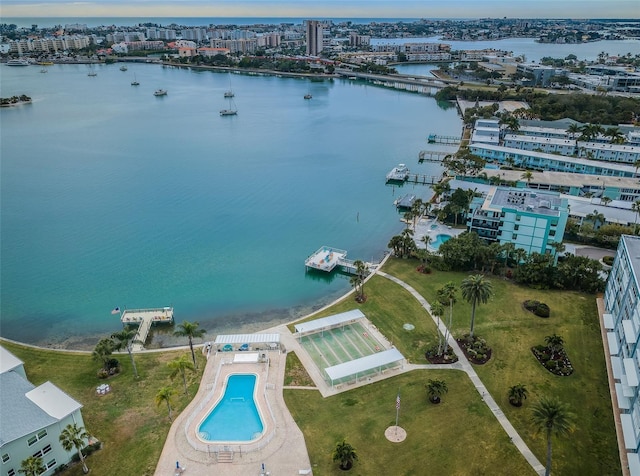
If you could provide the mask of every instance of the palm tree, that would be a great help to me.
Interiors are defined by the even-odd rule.
[[[448,346],[448,339],[450,331],[452,327],[452,313],[453,305],[456,300],[457,288],[453,282],[449,281],[441,288],[437,292],[438,298],[443,305],[449,303],[449,318],[444,337],[445,346]]]
[[[187,355],[183,355],[171,361],[167,364],[172,371],[169,377],[173,378],[179,373],[182,377],[183,382],[185,390],[185,394],[188,394],[188,389],[186,379],[186,370],[196,371],[195,370],[193,363],[189,360]]]
[[[21,468],[17,471],[26,476],[38,476],[43,473],[47,470],[46,466],[45,466],[41,457],[30,456],[21,462]]]
[[[437,321],[437,325],[438,343],[437,355],[440,356],[443,352],[443,348],[442,335],[440,332],[440,319],[444,313],[444,306],[439,302],[437,301],[430,305],[430,311],[431,315],[436,317]]]
[[[364,284],[365,278],[369,273],[369,269],[366,263],[360,260],[355,260],[353,264],[356,269],[356,274],[359,279],[359,296],[361,300],[364,299]]]
[[[432,403],[437,404],[441,402],[441,397],[448,392],[448,388],[446,382],[442,380],[433,379],[429,379],[426,385],[425,385],[429,399]]]
[[[553,357],[556,353],[563,349],[564,339],[560,336],[554,333],[554,334],[545,337],[545,342],[547,346]]]
[[[473,339],[474,333],[475,312],[477,303],[485,303],[492,297],[493,293],[492,285],[490,281],[485,279],[483,275],[472,275],[461,282],[461,289],[463,298],[468,302],[472,304],[472,308],[470,330],[470,338]]]
[[[414,231],[415,231],[417,219],[419,219],[422,215],[423,207],[423,203],[422,199],[418,198],[413,202],[411,209],[412,218],[413,222],[413,227]]]
[[[610,197],[605,196],[600,199],[600,200],[603,205],[607,206],[612,200]]]
[[[640,167],[640,159],[637,160],[632,163],[634,164],[632,164],[635,169],[635,173],[637,176],[638,170]]]
[[[562,403],[556,398],[543,398],[532,407],[532,421],[537,430],[545,432],[547,440],[547,452],[545,476],[549,476],[551,472],[552,454],[552,435],[561,436],[568,436],[573,430],[573,424],[574,416],[569,410],[568,406]]]
[[[141,341],[134,339],[137,334],[137,330],[132,328],[127,324],[121,331],[113,333],[111,336],[111,339],[115,339],[114,346],[114,350],[120,350],[124,347],[127,351],[129,355],[136,380],[139,377],[132,350],[132,343],[138,343]]]
[[[179,325],[178,328],[174,333],[175,336],[184,337],[188,337],[189,345],[191,350],[193,362],[196,370],[198,367],[193,346],[193,338],[201,338],[207,331],[203,329],[198,329],[199,322],[195,322],[191,323],[187,321],[185,321]]]
[[[337,444],[335,449],[333,453],[333,461],[340,461],[340,469],[347,470],[351,468],[355,460],[357,460],[358,456],[354,448],[344,440]]]
[[[527,397],[528,391],[523,384],[517,384],[509,388],[508,397],[510,404],[519,408]]]
[[[112,340],[108,338],[102,338],[96,345],[92,353],[92,356],[94,360],[101,362],[104,370],[108,371],[109,369],[111,358],[114,348],[114,344]]]
[[[638,221],[638,217],[640,213],[640,200],[637,200],[633,202],[632,206],[632,210],[636,212],[636,219],[635,221],[637,225]]]
[[[522,173],[521,178],[527,181],[527,185],[529,186],[531,181],[533,178],[533,173],[530,171],[528,170]]]
[[[86,446],[85,441],[89,439],[89,435],[83,427],[79,427],[75,424],[69,424],[64,428],[59,437],[60,442],[65,451],[69,452],[76,449],[82,465],[83,473],[86,474],[89,472],[82,449]]]
[[[594,224],[593,225],[594,230],[595,230],[599,229],[601,225],[605,223],[606,218],[605,218],[604,214],[600,213],[596,210],[594,210],[593,213],[587,214],[584,219],[590,222]]]
[[[569,135],[570,133],[571,138],[575,138],[577,134],[581,132],[580,125],[579,127],[577,123],[574,123],[570,124],[566,131]]]
[[[171,387],[165,386],[160,389],[156,395],[155,398],[156,405],[159,406],[164,402],[166,402],[168,409],[168,416],[170,421],[172,421],[172,413],[171,400],[175,392],[175,390]]]

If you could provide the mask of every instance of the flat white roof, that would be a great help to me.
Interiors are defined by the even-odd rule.
[[[257,363],[259,359],[259,353],[255,352],[243,352],[239,353],[235,353],[233,361],[235,363]]]
[[[403,355],[395,348],[373,354],[357,359],[326,368],[325,371],[331,380],[333,381],[382,366],[399,361],[404,359]]]
[[[0,346],[0,373],[4,373],[10,371],[24,363],[13,354],[4,348],[5,347]]]
[[[236,344],[269,343],[280,343],[280,334],[239,334],[237,335],[218,335],[215,340],[214,344]]]
[[[60,420],[71,414],[82,407],[80,403],[76,401],[60,389],[50,382],[46,382],[41,385],[26,393],[26,397],[41,408],[45,412],[56,419]]]
[[[305,333],[319,330],[334,326],[365,317],[365,315],[358,309],[351,310],[341,313],[310,321],[295,325],[295,331],[299,333]]]

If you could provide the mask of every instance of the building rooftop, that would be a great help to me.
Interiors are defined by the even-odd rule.
[[[579,174],[567,172],[541,171],[533,171],[531,182],[534,183],[552,185],[559,185],[571,187],[583,187],[587,186],[596,187],[613,187],[633,189],[640,189],[640,182],[637,178],[619,177],[610,177],[588,174]],[[481,173],[487,173],[487,177],[500,176],[503,180],[515,182],[516,181],[525,182],[526,180],[522,178],[523,171],[519,170],[511,170],[484,168]]]
[[[630,263],[633,271],[636,283],[640,283],[640,237],[636,236],[628,235],[622,235],[622,239],[628,254]]]
[[[56,419],[41,409],[37,404],[26,398],[26,394],[36,387],[14,371],[0,374],[0,420],[2,424],[0,428],[0,447],[17,439],[55,423]]]
[[[512,141],[527,142],[537,144],[549,144],[576,146],[576,141],[574,140],[557,137],[544,137],[531,135],[513,134],[507,134],[504,139],[506,143],[506,141]]]
[[[560,162],[568,162],[589,167],[596,167],[633,174],[637,173],[634,166],[621,164],[613,162],[608,162],[571,157],[541,152],[524,150],[479,142],[470,144],[470,147],[475,147],[487,150],[492,150],[498,152],[509,153],[516,156],[524,156],[537,158]]]
[[[19,366],[23,364],[23,362],[13,354],[4,348],[5,347],[0,346],[0,373],[4,373],[10,371]]]
[[[503,187],[494,187],[494,190],[490,191],[485,202],[485,208],[489,201],[491,207],[499,207],[502,209],[511,209],[543,215],[558,216],[567,207],[563,205],[563,201],[558,193],[550,192],[544,192],[529,190],[516,189]]]

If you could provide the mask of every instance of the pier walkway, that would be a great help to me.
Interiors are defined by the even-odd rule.
[[[446,136],[434,134],[430,134],[428,137],[428,143],[432,144],[437,143],[451,145],[459,145],[461,141],[461,137],[453,136]]]
[[[173,323],[173,307],[165,307],[163,308],[141,309],[124,310],[121,315],[121,322],[125,325],[138,325],[138,330],[133,340],[132,351],[137,352],[144,350],[144,345],[148,337],[152,324],[157,323]]]

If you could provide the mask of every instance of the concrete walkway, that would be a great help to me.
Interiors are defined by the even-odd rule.
[[[454,338],[449,334],[448,343],[453,349],[459,360],[456,364],[446,366],[445,368],[453,368],[465,371],[473,384],[485,403],[489,408],[505,431],[521,453],[537,474],[544,475],[546,469],[535,456],[504,414],[477,374],[475,370]],[[416,298],[432,318],[442,334],[446,335],[447,328],[442,321],[438,322],[431,314],[431,306],[416,290],[406,283],[393,276],[379,270],[377,274],[386,278],[396,283],[404,288]],[[431,366],[423,365],[409,364],[407,370],[422,368],[431,368]]]

